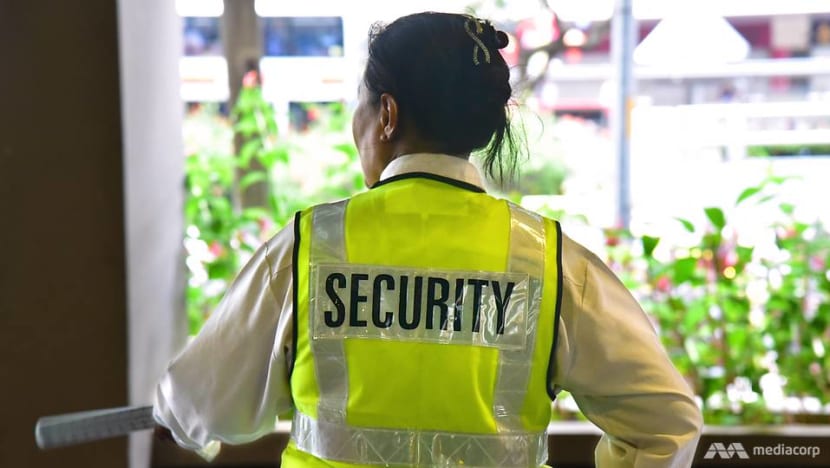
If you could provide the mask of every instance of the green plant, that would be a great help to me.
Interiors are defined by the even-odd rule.
[[[827,266],[830,261],[830,235],[820,221],[808,223],[799,221],[795,216],[795,207],[782,202],[778,207],[783,216],[775,225],[775,242],[777,247],[787,255],[771,259],[763,259],[762,264],[766,272],[765,280],[769,286],[765,309],[765,322],[764,335],[775,358],[774,369],[786,379],[785,387],[791,396],[818,398],[821,403],[830,402],[830,356],[826,347],[830,340],[830,275]]]
[[[754,248],[736,245],[734,237],[725,237],[726,218],[721,208],[709,207],[704,210],[709,223],[703,228],[698,245],[673,251],[669,262],[660,262],[653,256],[660,239],[644,235],[641,239],[643,253],[647,263],[646,278],[650,292],[644,301],[644,307],[656,318],[660,328],[662,341],[679,370],[689,378],[695,392],[703,398],[704,407],[717,411],[722,410],[718,395],[740,376],[756,382],[764,372],[755,357],[762,348],[758,327],[750,321],[750,301],[746,294],[746,266],[751,260]],[[679,220],[691,233],[698,229],[688,221]]]
[[[779,157],[796,156],[824,156],[830,154],[830,145],[826,144],[807,144],[805,145],[756,145],[747,147],[747,155],[755,157],[764,157],[775,156]]]
[[[315,203],[347,196],[363,188],[357,153],[346,131],[343,104],[334,104],[315,129],[303,135],[290,135],[279,132],[272,105],[265,100],[255,77],[248,76],[228,120],[211,117],[214,126],[227,127],[227,131],[218,133],[229,139],[236,136],[239,150],[235,153],[203,147],[186,156],[186,198],[185,205],[187,266],[189,273],[187,291],[187,311],[190,333],[195,335],[216,306],[238,271],[260,245],[291,220],[295,212]],[[246,197],[247,192],[258,185],[265,190],[265,197]],[[310,182],[321,179],[327,181],[309,190]],[[323,161],[315,166],[308,163],[315,158]]]
[[[758,246],[741,245],[737,240],[737,226],[731,225],[721,207],[704,208],[706,223],[697,226],[685,219],[677,219],[687,231],[699,237],[695,245],[665,246],[661,260],[656,253],[662,239],[646,235],[633,239],[637,244],[614,242],[609,257],[611,263],[622,269],[630,287],[639,293],[642,304],[655,320],[662,340],[677,368],[686,376],[702,403],[707,422],[720,424],[781,422],[794,419],[793,412],[803,412],[808,408],[794,408],[794,403],[812,400],[814,408],[830,401],[830,361],[824,347],[830,337],[830,282],[826,267],[830,254],[830,235],[819,222],[803,223],[794,218],[794,206],[778,202],[776,191],[788,178],[770,176],[758,185],[745,189],[736,201],[735,210],[753,200],[764,207],[775,203],[779,212],[776,221],[768,228],[775,231],[775,246],[771,255],[759,252]],[[629,233],[609,232],[609,239],[624,237]],[[645,265],[638,273],[636,259],[645,259]]]

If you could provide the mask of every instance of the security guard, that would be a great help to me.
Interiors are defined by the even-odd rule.
[[[297,214],[292,224],[265,244],[246,265],[198,337],[173,362],[156,390],[155,417],[181,445],[213,456],[218,442],[245,443],[272,431],[277,417],[292,417],[291,441],[282,456],[283,467],[418,466],[539,467],[548,460],[547,433],[552,399],[560,387],[572,392],[584,413],[606,433],[595,451],[598,466],[690,466],[702,422],[688,387],[671,364],[638,304],[600,260],[562,234],[558,223],[486,194],[477,168],[467,160],[472,151],[484,151],[484,170],[496,178],[510,173],[516,159],[506,106],[510,97],[509,70],[497,50],[507,45],[507,36],[484,21],[463,15],[425,13],[404,17],[373,32],[353,128],[369,190],[346,200],[312,207]]]

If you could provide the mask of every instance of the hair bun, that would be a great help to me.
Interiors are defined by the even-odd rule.
[[[506,32],[499,30],[495,30],[495,45],[497,49],[502,49],[506,47],[509,43],[509,38]]]
[[[497,30],[489,20],[474,20],[479,22],[479,25],[483,25],[483,33],[481,37],[488,48],[495,49],[502,49],[508,46],[509,40],[508,35],[503,31]]]

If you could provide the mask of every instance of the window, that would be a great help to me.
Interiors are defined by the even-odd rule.
[[[343,21],[341,17],[271,17],[264,19],[265,40],[264,47],[266,56],[283,57],[341,57],[343,53]]]
[[[184,52],[184,56],[219,56],[223,55],[223,50],[220,35],[220,25],[218,17],[185,17],[183,34]]]

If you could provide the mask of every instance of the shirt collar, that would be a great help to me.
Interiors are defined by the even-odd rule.
[[[483,180],[476,166],[464,158],[442,154],[426,153],[417,153],[400,156],[396,158],[388,164],[381,174],[380,181],[407,173],[422,172],[429,173],[464,182],[475,186],[484,189]]]

